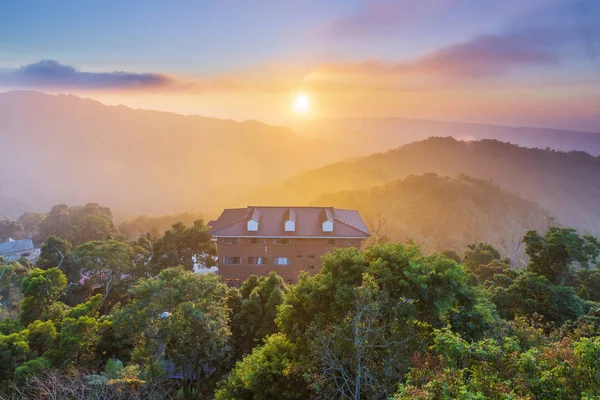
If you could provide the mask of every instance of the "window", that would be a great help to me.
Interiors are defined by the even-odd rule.
[[[239,265],[241,262],[241,258],[239,257],[224,257],[223,260],[223,264],[226,265]]]
[[[251,238],[250,240],[250,244],[263,244],[265,243],[265,239],[261,238]]]
[[[21,257],[29,257],[30,255],[30,253],[28,252],[24,253],[23,254],[22,252]]]
[[[225,243],[223,244],[238,244],[238,239],[236,238],[224,238],[223,242]]]
[[[274,257],[274,265],[284,266],[291,265],[291,259],[287,257]]]
[[[309,268],[310,270],[314,270],[315,268],[315,266],[314,265],[310,265]]]
[[[297,255],[297,258],[301,258],[304,256],[302,255]]]
[[[248,264],[251,265],[267,265],[267,259],[264,257],[248,257]]]
[[[309,254],[308,259],[315,259],[315,256],[314,255],[310,255]]]
[[[347,246],[354,246],[355,244],[356,243],[352,240],[348,240],[347,242]]]
[[[274,244],[285,245],[289,244],[289,239],[277,238],[275,239],[274,240]]]
[[[328,245],[334,245],[335,243],[334,239],[328,239],[328,242],[327,240]]]

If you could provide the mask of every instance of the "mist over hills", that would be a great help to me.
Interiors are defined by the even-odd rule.
[[[395,148],[412,142],[426,139],[432,136],[451,136],[460,140],[471,140],[494,139],[519,145],[525,147],[549,148],[563,151],[578,150],[585,151],[593,155],[600,155],[600,132],[587,132],[539,127],[516,127],[474,123],[438,121],[402,118],[342,118],[317,120],[298,126],[297,131],[308,136],[344,142],[359,147],[363,155]]]
[[[449,138],[432,138],[409,144],[386,152],[342,161],[309,171],[275,185],[271,185],[235,196],[231,193],[224,197],[237,204],[259,202],[277,199],[281,203],[307,203],[324,194],[352,190],[364,190],[413,175],[433,173],[443,176],[456,177],[463,174],[492,183],[509,192],[519,194],[524,198],[535,202],[556,216],[560,223],[573,226],[585,232],[600,233],[600,208],[597,201],[600,196],[600,159],[583,152],[564,152],[526,148],[493,140],[471,141],[467,142]]]
[[[3,214],[15,216],[26,210],[47,210],[55,203],[83,204],[87,202],[97,202],[109,205],[118,212],[163,214],[175,211],[197,209],[196,199],[216,186],[232,184],[256,184],[289,177],[304,169],[326,164],[345,157],[348,153],[344,146],[324,140],[299,136],[288,129],[250,121],[242,123],[233,121],[152,111],[136,110],[121,106],[106,106],[96,101],[65,95],[52,96],[35,91],[0,93],[0,147],[3,151],[0,163],[3,172],[1,196]]]
[[[150,214],[159,215],[190,211],[212,216],[224,208],[252,204],[309,204],[319,197],[343,191],[365,190],[414,175],[432,173],[455,178],[462,174],[485,181],[537,203],[564,224],[574,226],[585,232],[600,232],[600,208],[597,203],[600,193],[600,159],[583,152],[565,152],[526,148],[495,140],[467,141],[439,137],[410,143],[386,152],[362,156],[357,155],[432,133],[439,135],[450,133],[460,137],[502,137],[506,140],[519,141],[522,145],[566,149],[583,147],[593,152],[598,143],[596,134],[531,128],[511,128],[472,124],[438,123],[424,121],[352,119],[343,120],[345,128],[356,122],[355,137],[347,137],[334,121],[329,129],[324,125],[314,125],[314,131],[297,134],[288,128],[271,126],[257,122],[239,122],[162,112],[137,110],[121,106],[106,106],[96,101],[63,95],[54,96],[36,92],[0,92],[0,147],[3,151],[0,163],[3,172],[0,188],[0,215],[14,218],[26,211],[48,211],[53,204],[81,204],[95,202],[110,207],[116,215]],[[404,121],[404,128],[396,133],[399,121]],[[365,132],[371,126],[375,126],[372,134]]]
[[[525,232],[532,229],[543,231],[555,220],[551,214],[538,205],[515,194],[509,193],[488,182],[462,175],[456,178],[443,177],[431,173],[417,176],[410,176],[402,180],[364,190],[344,191],[322,196],[311,203],[315,205],[334,204],[338,207],[356,209],[363,215],[375,239],[382,235],[393,241],[415,240],[426,249],[440,251],[447,248],[462,250],[470,243],[485,241],[493,244],[499,249],[510,249]]]

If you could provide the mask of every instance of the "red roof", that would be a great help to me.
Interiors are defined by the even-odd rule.
[[[215,237],[307,237],[349,238],[366,239],[371,235],[359,213],[355,210],[336,209],[332,207],[280,207],[250,206],[246,208],[225,209],[218,219],[209,223],[211,227],[209,234]],[[258,212],[260,216],[258,231],[247,231],[247,222]],[[290,214],[294,215],[295,225],[295,231],[285,231],[285,221],[290,219]],[[333,232],[322,232],[322,223],[326,220],[333,221]]]

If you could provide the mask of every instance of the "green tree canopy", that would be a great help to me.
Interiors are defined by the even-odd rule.
[[[143,280],[131,289],[129,303],[112,317],[121,337],[130,338],[134,348],[132,357],[147,368],[151,368],[155,365],[157,356],[171,363],[175,371],[183,377],[187,394],[191,395],[193,389],[198,392],[205,393],[208,383],[219,375],[218,371],[227,363],[231,348],[230,344],[229,311],[227,304],[227,288],[218,276],[211,274],[201,275],[179,268],[170,268],[162,270],[155,278]]]
[[[62,268],[67,257],[72,250],[72,244],[67,240],[50,234],[45,240],[41,246],[40,251],[40,255],[36,263],[37,268],[46,269],[55,267]]]
[[[216,256],[216,249],[208,233],[208,229],[202,220],[196,220],[192,226],[187,227],[181,222],[175,223],[172,228],[154,242],[152,258],[152,262],[158,269],[163,268],[175,267],[180,265],[189,270],[193,270],[194,260],[199,263],[209,266],[214,265],[213,257]]]
[[[575,230],[570,228],[565,228],[551,227],[543,237],[535,231],[528,231],[524,237],[524,241],[526,245],[526,253],[531,258],[527,265],[527,269],[533,272],[544,276],[554,284],[563,285],[566,278],[571,272],[571,264],[578,261],[585,269],[594,262],[600,254],[600,243],[595,237],[588,235],[581,236],[577,234]]]
[[[57,300],[64,294],[67,284],[67,277],[57,268],[52,268],[45,270],[35,268],[21,281],[21,292],[24,297],[21,306],[21,311],[19,317],[23,324],[27,325],[36,320],[44,320],[59,318],[64,310],[64,305]]]

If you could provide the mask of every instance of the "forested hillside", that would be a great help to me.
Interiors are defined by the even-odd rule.
[[[228,193],[221,197],[213,196],[224,203],[248,204],[255,203],[307,203],[325,194],[351,190],[364,190],[413,175],[433,173],[443,176],[456,177],[463,174],[489,182],[508,192],[519,194],[524,198],[535,202],[557,217],[560,223],[576,227],[584,232],[600,232],[600,210],[596,199],[600,198],[600,186],[597,181],[600,174],[600,159],[583,152],[562,152],[538,149],[529,149],[493,140],[469,141],[459,141],[452,138],[431,138],[382,153],[346,160],[306,172],[283,182],[242,193]]]
[[[357,209],[366,220],[376,243],[381,240],[404,241],[409,238],[415,240],[427,250],[463,249],[470,243],[478,241],[486,241],[508,252],[516,245],[515,239],[520,238],[527,230],[545,230],[553,221],[551,214],[534,203],[517,195],[505,192],[494,184],[462,175],[457,178],[440,177],[434,174],[427,174],[419,176],[410,176],[403,180],[365,190],[339,192],[321,197],[314,201],[314,205],[334,204],[341,208]]]
[[[24,211],[44,211],[56,203],[84,204],[92,201],[110,205],[116,212],[133,214],[148,213],[160,214],[202,209],[197,200],[215,187],[231,184],[257,184],[290,177],[303,169],[326,164],[348,155],[343,145],[325,140],[300,136],[287,129],[250,121],[239,123],[234,121],[153,111],[136,110],[121,106],[106,106],[96,101],[65,95],[54,96],[36,92],[9,92],[0,94],[0,167],[3,171],[0,192],[0,211],[2,215],[16,217]]]

